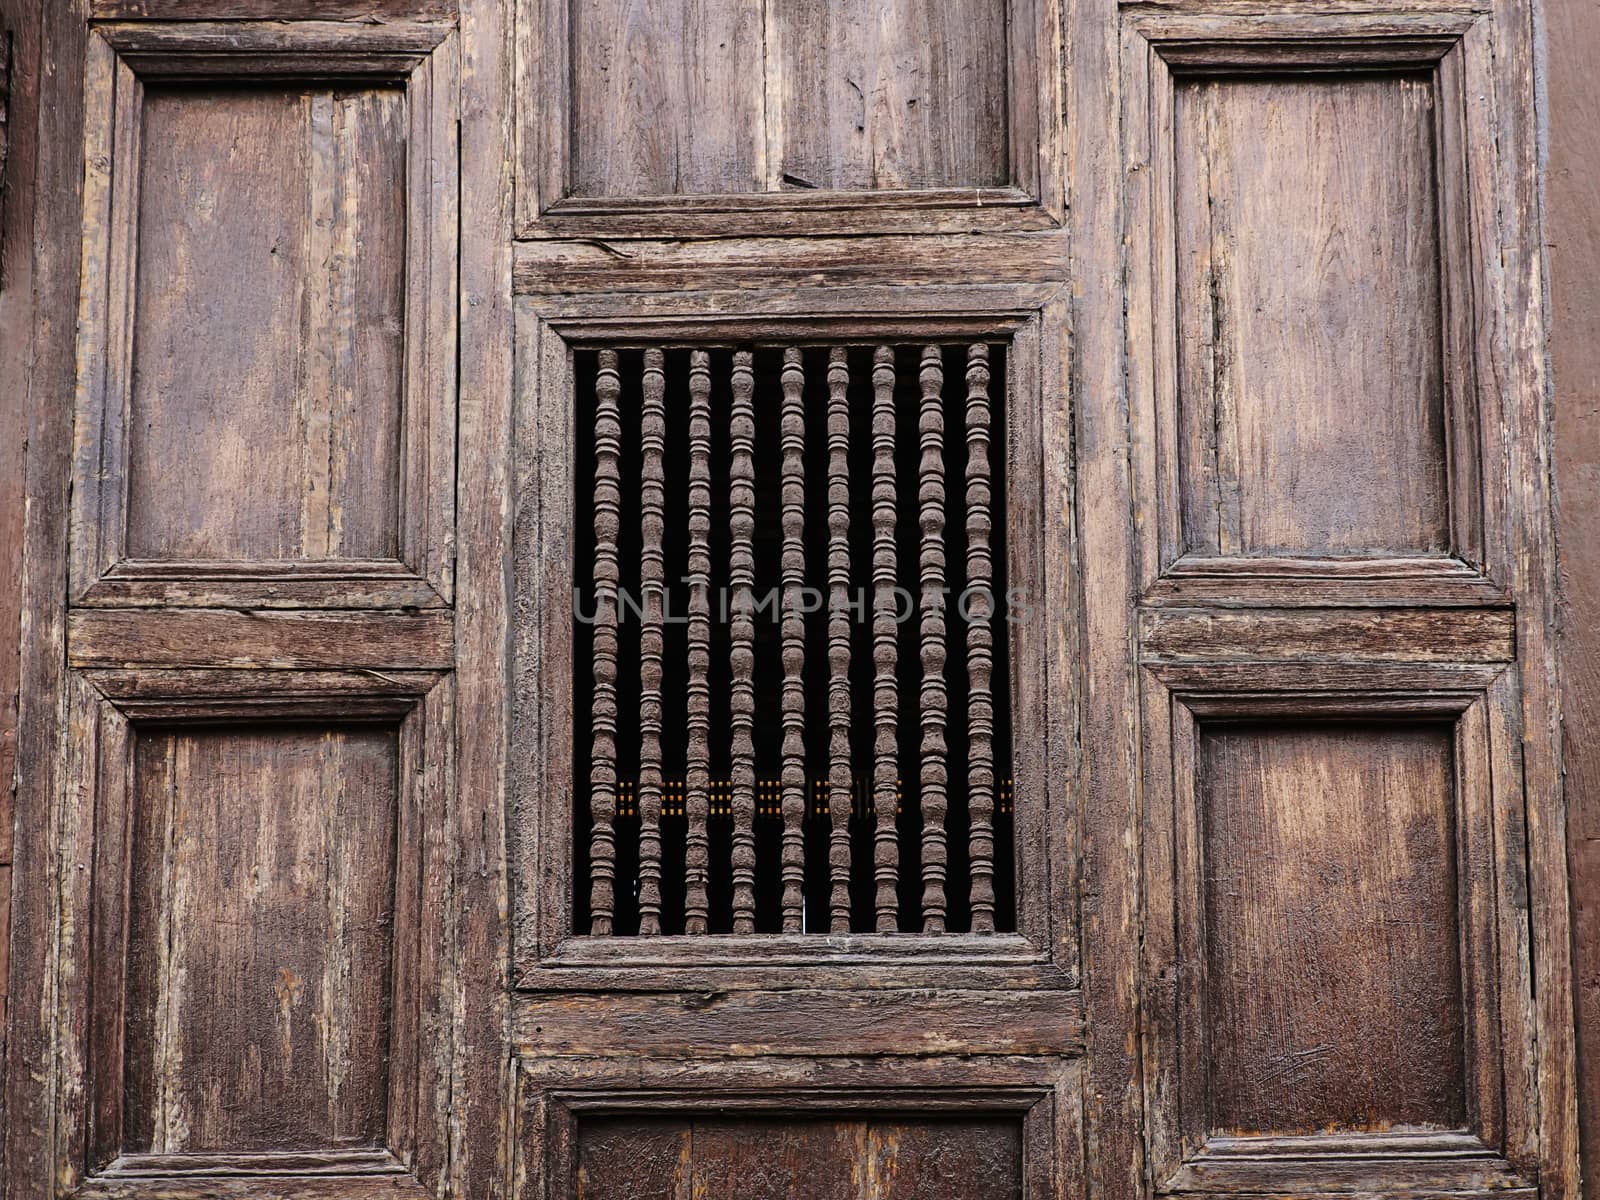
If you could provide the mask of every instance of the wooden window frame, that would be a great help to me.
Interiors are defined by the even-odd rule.
[[[163,1197],[187,1200],[216,1195],[231,1180],[269,1184],[274,1178],[315,1178],[343,1200],[432,1194],[419,1180],[434,1177],[446,1157],[447,1129],[428,1115],[448,1053],[448,1029],[433,1015],[448,1006],[448,973],[442,948],[428,930],[448,904],[448,872],[439,861],[453,783],[452,727],[455,686],[449,673],[222,670],[84,670],[69,677],[68,718],[72,730],[55,870],[62,881],[61,937],[55,960],[57,1049],[64,1072],[55,1089],[56,1175],[66,1196],[111,1198]],[[396,731],[396,887],[415,888],[412,899],[396,905],[390,1027],[391,1068],[384,1145],[372,1150],[180,1154],[112,1154],[121,1141],[127,945],[124,926],[131,867],[126,823],[131,812],[133,744],[141,726],[262,729],[276,723],[343,725],[353,721],[378,723]]]
[[[450,26],[431,24],[196,22],[173,26],[115,23],[96,26],[88,41],[84,271],[78,338],[74,477],[85,484],[74,493],[69,571],[71,601],[79,605],[179,605],[233,607],[444,607],[453,597],[457,307],[456,274],[459,175],[457,38]],[[147,82],[213,82],[390,83],[404,87],[409,111],[403,384],[398,410],[400,490],[395,560],[131,560],[126,545],[133,308],[135,295],[140,109]]]
[[[914,232],[918,233],[1057,228],[1065,221],[1065,202],[1058,163],[1061,23],[1060,0],[1004,0],[1007,38],[1028,38],[1027,47],[1008,44],[1007,119],[1011,180],[1005,187],[886,190],[776,190],[728,194],[583,197],[571,196],[572,82],[570,55],[570,13],[575,0],[517,0],[517,48],[516,159],[520,166],[515,207],[517,237],[751,235]],[[765,157],[775,164],[781,153],[769,134]]]
[[[1129,214],[1129,388],[1135,426],[1134,493],[1156,498],[1154,519],[1142,523],[1137,536],[1139,584],[1147,601],[1299,603],[1370,602],[1422,594],[1435,603],[1503,603],[1510,575],[1505,508],[1509,479],[1495,441],[1505,416],[1495,354],[1482,314],[1497,311],[1499,270],[1490,257],[1499,241],[1495,197],[1467,185],[1473,177],[1492,180],[1494,140],[1489,22],[1480,11],[1449,10],[1437,13],[1408,12],[1379,22],[1365,13],[1271,16],[1171,13],[1130,15],[1121,24],[1127,207]],[[1431,72],[1434,93],[1437,196],[1440,230],[1441,348],[1450,550],[1442,555],[1231,557],[1186,552],[1181,517],[1177,279],[1175,88],[1182,79]]]
[[[1077,956],[1068,913],[1072,888],[1069,792],[1072,701],[1066,682],[1047,669],[1063,635],[1055,619],[1069,610],[1068,556],[1044,515],[1070,487],[1050,439],[1067,419],[1056,354],[1066,334],[1056,285],[997,288],[976,305],[971,289],[929,287],[889,298],[876,289],[566,297],[549,306],[526,296],[517,301],[518,390],[516,424],[512,659],[511,834],[515,884],[513,981],[522,988],[582,987],[585,980],[636,973],[658,988],[705,976],[779,980],[798,966],[821,967],[843,987],[857,982],[868,964],[878,976],[939,974],[934,964],[967,964],[981,974],[1076,981]],[[576,347],[669,341],[712,344],[842,340],[944,341],[966,338],[1005,340],[1007,355],[1007,587],[1024,587],[1035,597],[1033,620],[1013,628],[1011,667],[1015,793],[1038,798],[1016,808],[1017,934],[899,934],[616,937],[575,936],[571,928],[573,729],[570,684],[573,674],[571,643],[575,496],[570,432],[576,417],[571,358]]]
[[[1142,670],[1145,930],[1143,972],[1146,983],[1145,1061],[1152,1171],[1158,1193],[1342,1190],[1370,1175],[1388,1186],[1458,1191],[1528,1187],[1537,1174],[1537,1137],[1525,1114],[1505,1104],[1506,1083],[1532,1070],[1532,981],[1521,897],[1527,890],[1520,756],[1515,727],[1519,689],[1507,662],[1218,663],[1147,660]],[[1448,724],[1453,746],[1452,824],[1455,834],[1467,1126],[1451,1132],[1253,1137],[1214,1136],[1208,1114],[1208,1026],[1204,1006],[1206,961],[1203,898],[1205,872],[1196,744],[1206,725],[1261,718],[1298,730],[1327,720],[1368,719]],[[1491,635],[1479,658],[1510,653],[1509,641]]]

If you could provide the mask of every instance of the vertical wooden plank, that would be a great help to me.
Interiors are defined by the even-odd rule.
[[[923,350],[919,374],[922,394],[919,418],[920,451],[919,479],[921,618],[921,710],[920,801],[922,824],[923,932],[945,931],[947,849],[944,825],[947,812],[946,724],[948,701],[944,674],[946,663],[946,590],[944,532],[945,488],[943,386],[943,348],[932,344]]]
[[[19,239],[7,239],[5,291],[24,299],[22,313],[9,310],[28,334],[3,340],[8,364],[14,347],[29,356],[25,511],[22,516],[23,555],[15,823],[15,860],[45,869],[58,860],[60,824],[52,819],[63,777],[66,716],[64,695],[67,502],[73,426],[69,407],[58,399],[74,395],[74,325],[79,296],[84,166],[83,111],[88,32],[82,0],[59,3],[17,3],[13,62],[18,64],[6,220],[22,222],[30,234],[19,240],[32,269],[12,274]],[[51,1050],[56,1003],[50,965],[54,950],[52,889],[26,886],[16,893],[12,919],[7,1062],[39,1064],[38,1072],[7,1070],[0,1128],[0,1191],[7,1200],[24,1200],[71,1182],[53,1179],[53,1130],[49,1096],[60,1066]]]
[[[898,764],[897,605],[895,440],[895,370],[893,346],[881,345],[874,350],[872,432],[873,454],[872,497],[873,549],[874,774],[873,779],[874,834],[875,922],[877,932],[894,932],[898,926],[897,870],[898,852],[896,825],[899,794]]]
[[[804,736],[805,714],[805,623],[802,605],[805,580],[804,507],[805,486],[804,471],[805,424],[803,358],[799,347],[786,348],[781,378],[783,396],[780,435],[782,458],[781,520],[783,540],[781,559],[783,606],[781,635],[784,676],[781,705],[783,730],[781,775],[783,828],[781,858],[783,932],[798,933],[803,929],[804,836],[806,770]]]
[[[709,858],[707,824],[709,816],[710,640],[710,376],[708,351],[696,349],[690,355],[689,475],[688,614],[687,763],[685,787],[686,837],[686,933],[706,934],[708,925],[707,881]]]
[[[849,522],[850,518],[848,360],[844,347],[831,349],[827,377],[829,396],[827,424],[829,444],[828,507],[829,548],[828,553],[829,603],[828,635],[830,674],[829,697],[829,757],[828,790],[831,827],[829,848],[831,932],[850,932],[850,833],[852,771],[850,737],[850,622],[848,613],[850,574]]]
[[[453,814],[448,836],[437,851],[451,898],[444,908],[451,938],[440,962],[453,972],[428,999],[428,1020],[438,1020],[453,1033],[447,1055],[435,1049],[426,1076],[436,1095],[449,1095],[448,1112],[420,1114],[429,1129],[449,1134],[448,1160],[420,1162],[420,1177],[433,1189],[499,1200],[504,1188],[504,1099],[510,1095],[510,1064],[503,1045],[507,1000],[505,827],[509,694],[505,649],[509,615],[506,548],[512,544],[510,456],[513,330],[510,296],[512,178],[510,9],[494,0],[458,0],[460,76],[445,82],[455,116],[444,132],[460,131],[459,270],[445,278],[461,321],[453,353],[444,355],[444,371],[459,370],[459,417],[453,434],[474,451],[460,458],[455,572],[464,598],[456,605],[457,667],[454,693],[435,688],[426,713],[443,733],[446,750],[436,775],[439,803]],[[444,216],[455,215],[454,198],[444,199]],[[457,221],[444,220],[445,232],[453,236]]]
[[[751,350],[739,350],[733,355],[730,430],[730,539],[729,578],[732,595],[731,648],[731,750],[730,800],[733,822],[731,858],[733,890],[733,933],[746,934],[755,932],[755,850],[754,835],[755,801],[754,714],[754,574],[755,486],[753,456],[755,429],[753,395],[754,381]]]
[[[662,350],[654,347],[645,351],[642,382],[643,404],[641,423],[641,592],[645,610],[640,637],[640,660],[639,877],[640,935],[660,934],[661,878],[661,755],[663,644],[663,620],[665,600],[664,519],[665,380]]]
[[[966,429],[968,454],[966,467],[967,591],[972,600],[967,609],[969,762],[968,783],[972,931],[993,932],[995,927],[993,811],[994,797],[992,672],[993,668],[993,636],[989,623],[994,611],[992,552],[989,542],[993,521],[991,509],[989,363],[987,344],[975,343],[968,348]]]
[[[35,310],[33,290],[33,232],[39,86],[39,4],[34,0],[7,1],[3,7],[9,61],[0,97],[5,113],[0,133],[0,175],[6,183],[0,203],[0,427],[14,432],[0,441],[0,1130],[6,1127],[5,1071],[8,1019],[10,922],[21,650],[26,466],[24,433],[29,429],[29,378]],[[0,1134],[0,1176],[5,1172],[5,1137]]]
[[[1560,615],[1564,770],[1566,778],[1568,858],[1571,881],[1582,1168],[1592,1196],[1600,1170],[1600,491],[1591,483],[1600,473],[1600,192],[1592,185],[1600,170],[1600,92],[1593,87],[1593,63],[1600,52],[1600,7],[1564,4],[1545,6],[1548,161],[1545,214],[1550,277],[1550,347],[1553,378],[1557,542],[1560,552]]]
[[[1511,457],[1516,541],[1517,648],[1524,665],[1521,723],[1526,740],[1523,752],[1533,961],[1533,987],[1539,1027],[1537,1050],[1541,1190],[1552,1200],[1577,1200],[1580,1186],[1570,902],[1567,862],[1565,802],[1559,749],[1561,734],[1558,681],[1561,660],[1555,638],[1556,567],[1550,477],[1552,457],[1546,353],[1546,292],[1540,170],[1539,20],[1544,6],[1495,0],[1492,60],[1501,76],[1495,143],[1505,177],[1505,194],[1498,207],[1503,248],[1498,259],[1507,272],[1505,348],[1510,359],[1506,375],[1516,398],[1518,431]]]
[[[614,903],[616,781],[616,682],[618,666],[617,598],[619,579],[617,544],[620,521],[620,383],[617,352],[601,350],[596,385],[595,451],[596,477],[594,496],[595,557],[594,680],[592,715],[590,875],[591,879],[591,934],[611,935]]]
[[[1132,1200],[1146,1193],[1146,1168],[1138,1061],[1138,967],[1137,696],[1129,607],[1135,583],[1129,458],[1132,452],[1125,374],[1124,255],[1121,196],[1125,173],[1120,141],[1122,100],[1118,53],[1118,7],[1114,0],[1064,0],[1066,43],[1064,110],[1073,114],[1064,139],[1074,284],[1069,293],[1073,349],[1066,380],[1072,403],[1078,562],[1098,565],[1084,576],[1081,615],[1082,661],[1052,661],[1051,669],[1075,681],[1080,701],[1079,741],[1086,751],[1080,759],[1075,799],[1081,816],[1082,876],[1094,886],[1080,901],[1088,1065],[1084,1088],[1086,1193],[1090,1200]],[[1126,323],[1149,322],[1148,313],[1134,312]]]

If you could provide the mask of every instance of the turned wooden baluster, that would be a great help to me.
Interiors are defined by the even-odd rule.
[[[593,637],[594,681],[592,708],[590,879],[590,933],[609,936],[613,931],[615,857],[617,682],[617,597],[619,581],[617,538],[620,525],[620,384],[617,352],[600,351],[596,384],[594,524],[595,538],[594,567],[595,612]]]
[[[946,726],[948,701],[944,675],[946,663],[945,491],[943,387],[943,358],[940,346],[928,346],[923,349],[919,375],[921,385],[919,482],[921,617],[921,707],[920,806],[923,824],[921,840],[923,931],[935,933],[945,932],[947,855],[945,824],[947,812]]]
[[[783,932],[802,932],[803,918],[805,780],[804,727],[804,618],[801,606],[805,580],[804,521],[804,374],[801,351],[793,346],[785,351],[781,382],[783,396],[780,434],[782,457],[781,523],[783,539],[781,565],[784,594],[781,632],[783,661],[781,807],[783,823],[781,863]]]
[[[849,373],[846,350],[838,346],[831,351],[827,375],[829,398],[827,417],[829,457],[828,480],[828,561],[829,595],[828,645],[830,672],[829,697],[829,753],[828,792],[831,829],[829,848],[830,890],[830,928],[833,933],[848,933],[851,927],[850,886],[851,747],[850,742],[850,639],[849,599],[850,569],[849,524],[850,491],[848,462],[850,413],[847,393]]]
[[[969,600],[966,613],[969,681],[969,769],[971,916],[973,932],[993,932],[995,927],[993,804],[994,800],[992,672],[992,632],[989,621],[993,612],[991,528],[989,361],[987,345],[977,344],[969,347],[966,377],[968,387],[966,425],[968,455],[966,469],[967,588]]]
[[[893,933],[898,927],[897,869],[898,851],[896,827],[898,800],[897,734],[898,724],[896,589],[895,371],[893,347],[880,346],[875,349],[872,377],[874,400],[872,413],[873,629],[874,695],[874,860],[876,931]]]
[[[731,857],[733,892],[733,933],[750,934],[755,930],[754,891],[756,857],[753,825],[755,816],[754,697],[754,558],[755,498],[753,456],[754,422],[752,353],[743,349],[734,353],[731,381],[732,401],[730,420],[730,546],[729,575],[732,598],[731,640],[730,755],[731,806],[733,821]]]
[[[688,529],[687,575],[689,588],[687,637],[688,683],[686,691],[686,772],[684,802],[686,821],[685,866],[685,931],[689,934],[705,934],[708,927],[707,879],[709,863],[708,821],[710,804],[709,749],[710,713],[710,528],[711,470],[710,371],[708,351],[693,350],[690,357]]]
[[[639,827],[639,931],[642,936],[660,934],[661,883],[661,731],[662,727],[663,623],[665,600],[664,516],[665,380],[662,350],[645,350],[642,383],[641,446],[641,589],[644,611],[640,639],[640,768],[638,794]]]

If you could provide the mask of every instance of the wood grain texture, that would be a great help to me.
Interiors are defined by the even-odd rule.
[[[25,295],[29,361],[26,473],[28,503],[23,520],[22,606],[15,809],[15,860],[42,877],[58,848],[59,824],[53,816],[64,779],[65,599],[67,592],[68,483],[72,450],[72,421],[65,404],[34,403],[34,397],[71,395],[75,386],[74,325],[82,260],[85,81],[88,47],[83,4],[8,4],[7,15],[14,18],[14,60],[28,85],[15,88],[10,169],[17,186],[5,199],[9,221],[24,213],[32,235],[21,240],[31,256],[29,273],[7,274],[0,302],[11,315],[15,296]],[[11,1069],[16,1062],[48,1062],[55,1040],[48,1007],[49,954],[55,922],[51,888],[16,888],[12,912],[7,1069],[0,1151],[0,1192],[9,1200],[28,1200],[48,1189],[54,1175],[53,1114],[33,1073]],[[8,238],[8,266],[15,264],[16,242]],[[36,1019],[14,1020],[17,1011],[37,1014]],[[7,354],[18,342],[6,337]]]
[[[315,1149],[379,1145],[385,1126],[397,821],[397,755],[392,731],[356,728],[333,731],[295,729],[140,736],[136,746],[128,952],[125,1150],[151,1153]]]
[[[1019,1200],[1022,1195],[1022,1133],[1016,1118],[911,1117],[867,1120],[819,1117],[796,1119],[753,1116],[692,1118],[600,1117],[579,1122],[579,1196],[623,1200],[677,1200],[685,1196],[738,1196],[756,1200],[956,1200]]]
[[[90,9],[93,17],[99,19],[146,19],[170,21],[206,21],[231,19],[286,20],[342,20],[378,22],[396,19],[454,21],[457,7],[455,0],[91,0]]]
[[[1398,76],[1274,81],[1235,79],[1179,81],[1174,98],[1180,468],[1185,546],[1194,553],[1230,555],[1442,552],[1451,546],[1442,374],[1440,274],[1432,80]]]
[[[874,7],[869,17],[848,0],[804,0],[774,6],[773,36],[780,135],[782,179],[793,186],[824,189],[900,189],[954,186],[998,187],[1011,181],[1007,120],[1008,73],[1005,6],[984,0],[897,0]]]
[[[68,653],[74,668],[213,668],[244,667],[273,669],[366,668],[378,672],[451,667],[454,661],[453,624],[447,615],[347,612],[262,612],[245,614],[224,610],[187,609],[176,611],[77,609],[68,620]]]
[[[454,1041],[448,1061],[435,1053],[418,1075],[433,1097],[450,1095],[449,1114],[420,1103],[418,1121],[428,1135],[419,1148],[417,1175],[437,1192],[446,1172],[455,1193],[502,1200],[508,1071],[503,1046],[511,934],[508,928],[507,837],[510,684],[506,652],[510,607],[506,554],[513,541],[511,456],[504,432],[512,426],[515,391],[509,249],[503,237],[512,222],[511,152],[512,12],[489,0],[459,0],[460,100],[460,163],[458,268],[439,279],[460,299],[459,341],[445,339],[443,361],[460,363],[458,420],[441,422],[466,447],[484,448],[461,456],[458,481],[463,498],[451,546],[463,597],[457,606],[456,709],[446,719],[471,735],[459,739],[455,754],[432,752],[441,801],[454,797],[448,834],[433,861],[433,874],[451,879],[454,889],[448,908],[454,932],[435,961],[455,973],[456,991],[429,993],[424,1028],[449,1028]]]
[[[1588,64],[1600,49],[1600,12],[1581,5],[1551,5],[1545,9],[1549,141],[1546,186],[1546,236],[1550,273],[1550,349],[1552,370],[1557,542],[1559,547],[1561,680],[1569,862],[1571,871],[1582,1156],[1586,1195],[1595,1196],[1600,1175],[1600,486],[1600,258],[1600,196],[1592,185],[1600,166],[1600,97],[1591,84]]]
[[[0,118],[0,176],[4,189],[0,204],[0,426],[11,433],[0,440],[0,619],[0,1126],[5,1126],[5,1072],[10,978],[11,894],[20,690],[24,552],[25,445],[29,422],[29,385],[36,304],[33,292],[33,229],[36,192],[39,84],[38,7],[24,4],[3,9],[7,65],[1,70],[4,116]],[[0,1136],[0,1172],[4,1172],[5,1138]]]
[[[1071,995],[1050,987],[991,990],[971,988],[823,988],[796,972],[792,989],[777,991],[767,987],[707,993],[650,991],[611,994],[540,992],[519,997],[513,1023],[513,1039],[524,1056],[626,1059],[644,1053],[655,1057],[693,1059],[756,1059],[773,1056],[913,1054],[930,1061],[941,1056],[1074,1055],[1081,1046],[1082,1028],[1072,1011]]]
[[[1464,1118],[1462,975],[1458,951],[1452,736],[1447,726],[1201,727],[1197,786],[1204,811],[1206,985],[1211,1122],[1216,1131],[1290,1134],[1411,1127],[1455,1128]]]
[[[746,192],[761,189],[765,165],[761,118],[763,102],[763,15],[760,0],[688,0],[684,3],[640,5],[626,0],[584,0],[571,6],[572,191],[583,198],[665,194]]]
[[[396,558],[403,315],[405,99],[399,90],[234,90],[153,87],[146,92],[139,188],[138,279],[134,295],[127,547],[136,559]]]

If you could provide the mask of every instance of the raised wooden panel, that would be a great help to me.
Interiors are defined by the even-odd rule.
[[[144,100],[134,292],[126,551],[137,559],[261,560],[396,557],[404,319],[406,102],[399,88],[149,87]]]
[[[572,83],[572,188],[578,196],[608,196],[749,192],[763,187],[763,14],[761,0],[679,0],[641,5],[630,0],[573,0],[571,7]]]
[[[755,0],[664,0],[646,5],[619,0],[521,0],[518,209],[522,234],[536,237],[601,231],[634,235],[860,232],[933,232],[1056,227],[1065,215],[1055,158],[1061,42],[1057,0],[885,0],[806,0],[776,5]]]
[[[1178,398],[1184,540],[1189,553],[1229,555],[1334,555],[1368,553],[1442,553],[1450,547],[1433,79],[1425,73],[1289,78],[1198,78],[1178,82],[1174,108],[1178,345]]]
[[[155,729],[136,737],[133,774],[123,1152],[160,1154],[372,1148],[383,1145],[386,1123],[397,833],[397,744],[394,726]]]
[[[61,1001],[84,1015],[61,1035],[71,1078],[59,1097],[56,1175],[80,1195],[190,1197],[271,1187],[272,1178],[315,1173],[326,1197],[419,1195],[442,1167],[446,1132],[427,1100],[444,1087],[442,946],[423,931],[439,928],[449,882],[440,844],[451,774],[450,687],[437,672],[224,671],[78,672],[71,677],[73,742],[61,861],[86,864],[63,899],[63,959],[72,977]]]
[[[455,427],[456,68],[454,35],[438,25],[217,26],[183,23],[99,25],[90,45],[85,280],[79,325],[72,589],[77,602],[243,606],[443,606],[451,596]]]
[[[1524,1187],[1530,1173],[1531,1111],[1507,1093],[1529,1068],[1524,841],[1515,734],[1507,727],[1516,677],[1497,664],[1280,660],[1276,662],[1147,662],[1143,670],[1144,873],[1148,1128],[1154,1173],[1162,1192],[1319,1192],[1369,1186],[1386,1193]]]
[[[614,1117],[579,1120],[578,1197],[586,1199],[675,1200],[682,1196],[737,1196],[745,1200],[853,1200],[866,1195],[878,1200],[1020,1200],[1023,1194],[1022,1121],[1016,1116],[874,1118],[721,1116],[684,1118]]]
[[[1000,187],[1012,182],[1008,146],[1006,7],[992,0],[901,0],[864,6],[859,0],[802,0],[774,7],[781,120],[781,179],[787,185],[831,189],[906,189],[952,187]]]
[[[1218,726],[1201,730],[1197,785],[1203,816],[1205,965],[1211,1124],[1215,1132],[1293,1134],[1414,1127],[1458,1128],[1465,1119],[1462,1004],[1455,857],[1452,730],[1447,724],[1281,724]]]

